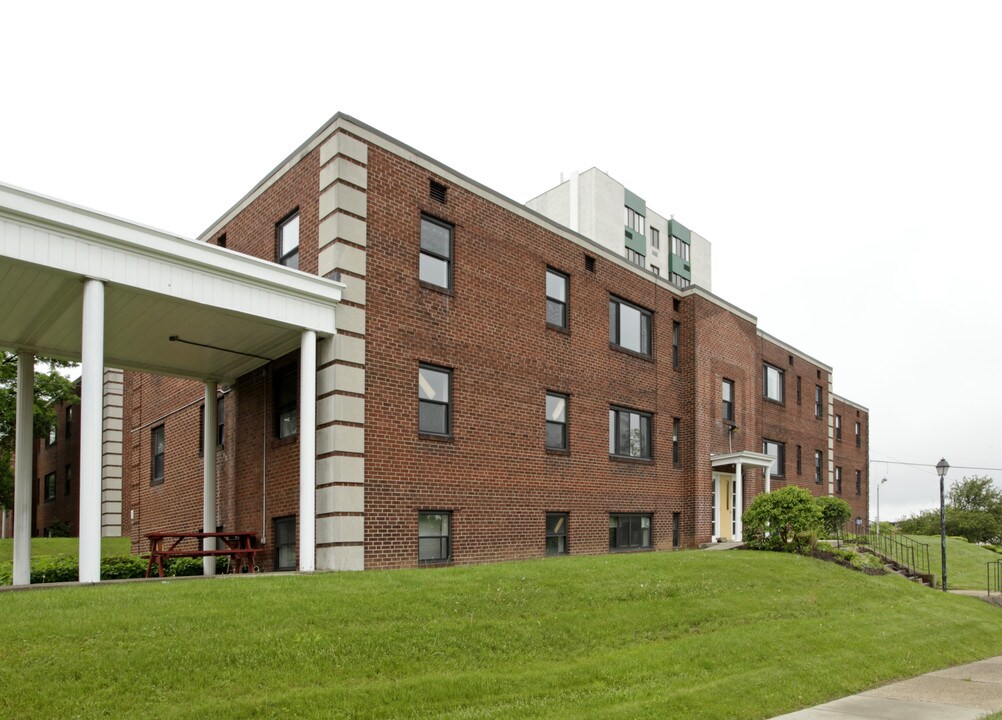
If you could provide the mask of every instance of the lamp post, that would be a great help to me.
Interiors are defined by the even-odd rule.
[[[887,482],[887,478],[885,476],[878,484],[876,488],[877,492],[877,505],[876,522],[877,526],[876,533],[879,537],[880,533],[880,487]]]
[[[940,504],[941,526],[941,543],[942,565],[942,591],[947,592],[947,570],[946,547],[945,513],[944,492],[944,480],[949,468],[949,463],[942,458],[937,464],[936,469],[940,479]]]

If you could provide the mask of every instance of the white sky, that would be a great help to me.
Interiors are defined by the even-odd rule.
[[[886,459],[934,464],[943,455],[955,466],[1002,467],[998,267],[1002,258],[997,212],[1002,194],[1001,4],[989,2],[901,2],[475,3],[284,2],[56,3],[37,1],[5,4],[0,45],[0,181],[191,237],[200,233],[333,114],[343,110],[513,199],[524,201],[558,183],[561,173],[597,166],[713,243],[713,291],[758,317],[760,327],[834,367],[836,392],[871,408],[872,484],[886,475],[880,513],[887,519],[939,503],[935,471],[882,463]]]

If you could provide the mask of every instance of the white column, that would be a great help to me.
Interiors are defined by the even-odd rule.
[[[771,465],[765,468],[765,493],[771,493]]]
[[[743,482],[742,463],[737,461],[735,476],[735,511],[734,540],[740,541],[744,538],[742,537],[743,529],[742,517],[743,509]]]
[[[214,532],[217,526],[216,509],[216,473],[217,443],[216,439],[217,429],[217,382],[211,381],[205,383],[204,394],[203,443],[203,532]],[[203,575],[215,575],[216,558],[212,556],[203,557]],[[203,550],[216,549],[216,538],[206,538],[203,544]]]
[[[15,472],[14,511],[13,585],[30,585],[30,550],[32,519],[33,441],[34,357],[32,353],[18,353],[16,399]]]
[[[84,583],[100,582],[101,528],[102,411],[103,405],[104,346],[104,282],[88,278],[84,281],[83,292],[81,371],[80,442],[79,561],[79,582]]]
[[[299,569],[303,572],[312,572],[315,568],[316,544],[316,401],[317,347],[315,331],[307,330],[302,333],[301,348],[299,422],[299,470],[300,474],[299,501]]]
[[[713,491],[712,516],[711,531],[716,530],[711,535],[711,542],[716,542],[720,535],[719,518],[720,504],[721,500],[720,493],[720,478],[719,473],[712,473]]]

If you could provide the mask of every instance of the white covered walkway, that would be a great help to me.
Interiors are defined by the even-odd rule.
[[[341,298],[342,284],[210,245],[178,237],[12,187],[0,184],[0,346],[18,352],[17,438],[15,443],[14,584],[29,583],[32,480],[32,423],[33,369],[36,355],[81,362],[82,382],[80,414],[80,583],[100,581],[102,465],[102,391],[105,366],[201,380],[205,385],[204,528],[215,528],[215,400],[217,387],[298,348],[301,356],[300,389],[300,570],[311,571],[315,568],[316,380],[317,340],[335,334],[335,307]]]

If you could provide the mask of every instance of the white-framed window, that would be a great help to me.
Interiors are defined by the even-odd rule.
[[[763,453],[773,458],[773,462],[770,471],[771,475],[780,477],[785,476],[785,444],[774,440],[763,439]]]

